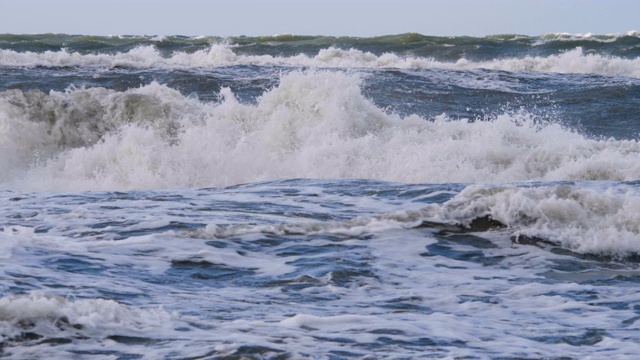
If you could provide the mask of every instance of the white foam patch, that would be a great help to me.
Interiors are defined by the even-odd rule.
[[[32,125],[22,117],[0,116],[0,124],[8,130],[0,134],[8,142],[0,142],[9,155],[0,159],[7,170],[2,176],[5,188],[36,190],[100,190],[222,186],[283,178],[361,178],[405,182],[493,182],[575,180],[629,180],[640,178],[640,145],[637,140],[591,139],[556,124],[543,123],[527,112],[506,113],[485,121],[453,120],[443,115],[433,119],[424,119],[414,115],[403,118],[380,109],[362,95],[358,77],[338,72],[294,72],[283,76],[279,85],[263,94],[256,104],[244,104],[237,101],[228,89],[221,91],[221,104],[201,103],[157,83],[120,93],[103,89],[73,90],[67,93],[51,93],[50,98],[63,97],[79,108],[84,106],[82,101],[102,103],[100,109],[112,109],[104,115],[91,118],[86,128],[101,121],[102,130],[93,133],[99,140],[81,142],[83,131],[78,131],[73,116],[61,112],[51,135],[39,124]],[[136,101],[136,112],[128,112],[127,101]]]
[[[280,324],[289,327],[325,328],[329,328],[333,330],[340,331],[346,328],[356,328],[360,326],[370,327],[369,324],[377,322],[374,317],[355,315],[340,315],[323,317],[306,314],[298,314],[294,316],[281,321]]]
[[[241,268],[254,270],[261,275],[272,276],[276,276],[286,274],[295,270],[295,267],[286,263],[296,259],[290,256],[287,260],[269,254],[244,251],[240,254],[236,249],[229,248],[210,250],[210,247],[198,242],[193,245],[184,245],[177,249],[175,247],[166,253],[165,258],[171,261],[180,262],[186,261],[190,262],[221,265],[233,268]],[[173,241],[169,241],[166,246],[172,245]]]
[[[171,315],[161,308],[151,309],[140,309],[123,305],[113,300],[95,299],[78,299],[73,301],[57,296],[50,296],[40,292],[33,292],[28,295],[18,296],[9,296],[0,298],[0,339],[5,340],[18,336],[27,331],[43,336],[54,337],[73,334],[96,337],[118,334],[125,334],[146,333],[153,329],[164,328],[171,323]]]
[[[445,62],[423,57],[401,56],[391,53],[378,55],[368,52],[355,49],[343,49],[332,47],[320,50],[314,57],[302,54],[288,57],[265,55],[241,55],[234,53],[234,45],[214,44],[208,48],[191,53],[177,52],[168,57],[163,57],[154,46],[140,46],[123,53],[109,54],[82,54],[66,50],[38,52],[18,52],[11,50],[0,50],[0,66],[17,67],[64,67],[73,66],[107,68],[123,67],[138,68],[203,68],[242,65],[324,68],[361,68],[444,69],[463,70],[483,68],[516,72],[529,71],[560,73],[587,73],[616,76],[640,77],[640,59],[631,59],[587,53],[581,47],[555,55],[497,59],[488,61],[471,61],[464,58],[454,62]]]

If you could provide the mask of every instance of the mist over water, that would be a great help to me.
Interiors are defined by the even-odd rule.
[[[0,35],[0,320],[0,356],[28,358],[37,356],[127,358],[247,357],[254,358],[471,357],[626,357],[636,353],[640,235],[640,113],[640,36],[633,32],[608,35],[547,34],[542,36],[436,37],[408,34],[369,38],[286,36],[248,38],[42,35]]]

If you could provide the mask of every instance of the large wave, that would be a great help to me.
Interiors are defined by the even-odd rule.
[[[386,112],[362,95],[359,77],[339,72],[293,72],[283,76],[278,86],[265,92],[254,104],[240,103],[229,89],[222,89],[219,103],[204,103],[157,83],[121,92],[101,88],[79,89],[51,93],[11,91],[0,94],[0,144],[3,187],[39,190],[83,190],[218,186],[282,178],[361,178],[407,182],[428,182],[497,183],[534,180],[630,180],[640,178],[640,144],[635,140],[592,139],[557,124],[544,122],[524,111],[502,114],[486,120],[453,120],[444,115],[429,120],[413,115],[404,117]]]

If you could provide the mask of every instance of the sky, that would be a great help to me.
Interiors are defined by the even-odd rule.
[[[590,33],[597,34],[620,33],[640,29],[640,0],[397,0],[393,1],[339,0],[258,1],[254,0],[208,0],[0,0],[0,33],[26,34],[41,33],[57,33],[103,35],[207,35],[211,36],[296,34],[300,35],[373,36],[413,32],[429,35],[445,36],[507,34],[537,35],[549,33]]]

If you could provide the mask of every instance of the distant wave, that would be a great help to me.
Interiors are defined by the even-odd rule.
[[[95,35],[53,34],[49,33],[37,34],[0,34],[0,43],[10,44],[25,41],[37,41],[50,44],[67,44],[95,42],[111,45],[119,45],[134,42],[154,41],[159,42],[170,42],[178,44],[208,43],[225,41],[234,44],[275,44],[280,45],[288,43],[303,44],[313,44],[321,46],[329,46],[336,43],[367,44],[375,43],[380,44],[452,44],[479,43],[495,41],[500,42],[521,42],[527,44],[534,44],[542,40],[551,41],[573,41],[614,42],[626,38],[640,38],[640,32],[635,30],[625,32],[604,34],[582,33],[549,33],[536,36],[530,36],[519,34],[495,34],[482,37],[460,36],[434,36],[415,33],[392,34],[372,37],[363,37],[308,35],[285,34],[258,36],[230,36],[226,37],[201,35],[197,36],[173,35],[162,34],[152,35],[111,35],[103,36]]]
[[[181,69],[219,67],[239,65],[253,65],[304,68],[361,68],[438,69],[466,70],[479,68],[517,72],[583,73],[640,78],[640,58],[631,59],[586,53],[580,47],[557,55],[545,56],[528,56],[521,58],[506,58],[487,61],[472,61],[463,58],[453,62],[438,61],[432,58],[402,56],[391,53],[376,55],[370,52],[354,49],[345,50],[332,47],[320,50],[314,57],[302,54],[286,57],[267,55],[245,55],[234,53],[234,47],[229,45],[212,45],[204,50],[200,50],[190,53],[177,51],[168,57],[163,57],[155,46],[140,46],[123,53],[109,54],[82,54],[66,50],[38,52],[19,52],[11,50],[0,50],[0,66],[9,67],[87,67],[109,69],[121,67],[130,68],[176,68]]]

